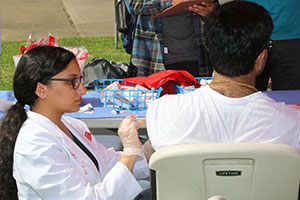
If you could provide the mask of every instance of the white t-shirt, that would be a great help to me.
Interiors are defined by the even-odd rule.
[[[248,142],[279,143],[292,145],[299,148],[300,122],[300,111],[294,106],[290,106],[275,101],[259,92],[240,98],[230,98],[222,95],[212,89],[208,86],[194,90],[194,92],[176,95],[166,95],[152,102],[148,108],[146,116],[147,124],[147,131],[153,147],[156,150],[165,146],[181,144],[204,143],[235,142]]]

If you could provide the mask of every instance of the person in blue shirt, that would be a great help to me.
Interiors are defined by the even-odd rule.
[[[262,90],[266,90],[267,88],[269,78],[271,78],[272,84],[272,90],[300,90],[300,11],[299,13],[300,5],[300,0],[247,0],[256,3],[264,7],[270,14],[273,20],[274,25],[274,29],[270,39],[273,41],[271,52],[270,50],[266,67],[264,71],[258,78],[256,84],[257,89]]]

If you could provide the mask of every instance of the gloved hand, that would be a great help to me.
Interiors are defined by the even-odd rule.
[[[123,145],[123,155],[135,155],[143,157],[143,154],[142,145],[138,137],[138,132],[139,124],[136,118],[136,116],[135,114],[131,114],[124,118],[120,125],[118,130],[118,134],[120,137],[121,141]]]

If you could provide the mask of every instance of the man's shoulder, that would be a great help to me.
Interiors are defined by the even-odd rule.
[[[286,119],[283,121],[295,121],[300,124],[300,107],[296,105],[285,104],[284,102],[278,102],[271,98],[261,93],[259,97],[258,95],[258,104],[257,104],[260,109],[261,112],[267,112],[273,115],[273,119]],[[280,121],[277,123],[281,123]]]

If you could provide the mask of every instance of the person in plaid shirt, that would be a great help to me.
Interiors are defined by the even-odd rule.
[[[168,51],[165,46],[163,30],[162,26],[165,19],[161,18],[154,18],[152,17],[169,7],[176,4],[178,0],[152,0],[146,1],[130,0],[125,0],[125,3],[128,9],[131,14],[137,15],[136,24],[135,35],[134,35],[131,61],[138,69],[138,76],[145,76],[168,69],[188,70],[193,76],[211,76],[212,70],[210,62],[205,51],[201,34],[201,26],[202,16],[206,16],[210,12],[215,9],[217,2],[203,3],[200,5],[195,5],[188,9],[193,12],[187,14],[191,20],[193,27],[189,27],[193,33],[193,40],[190,40],[190,46],[194,46],[194,61],[187,57],[181,61],[176,58],[176,53],[180,56],[180,52],[175,52],[175,56],[176,63],[166,64],[166,55]],[[174,32],[184,29],[181,25],[175,28]],[[185,15],[179,15],[174,17],[180,17]],[[183,45],[188,41],[182,41]],[[194,71],[190,68],[196,69]],[[190,66],[187,69],[186,66]],[[170,17],[163,17],[168,18]]]

